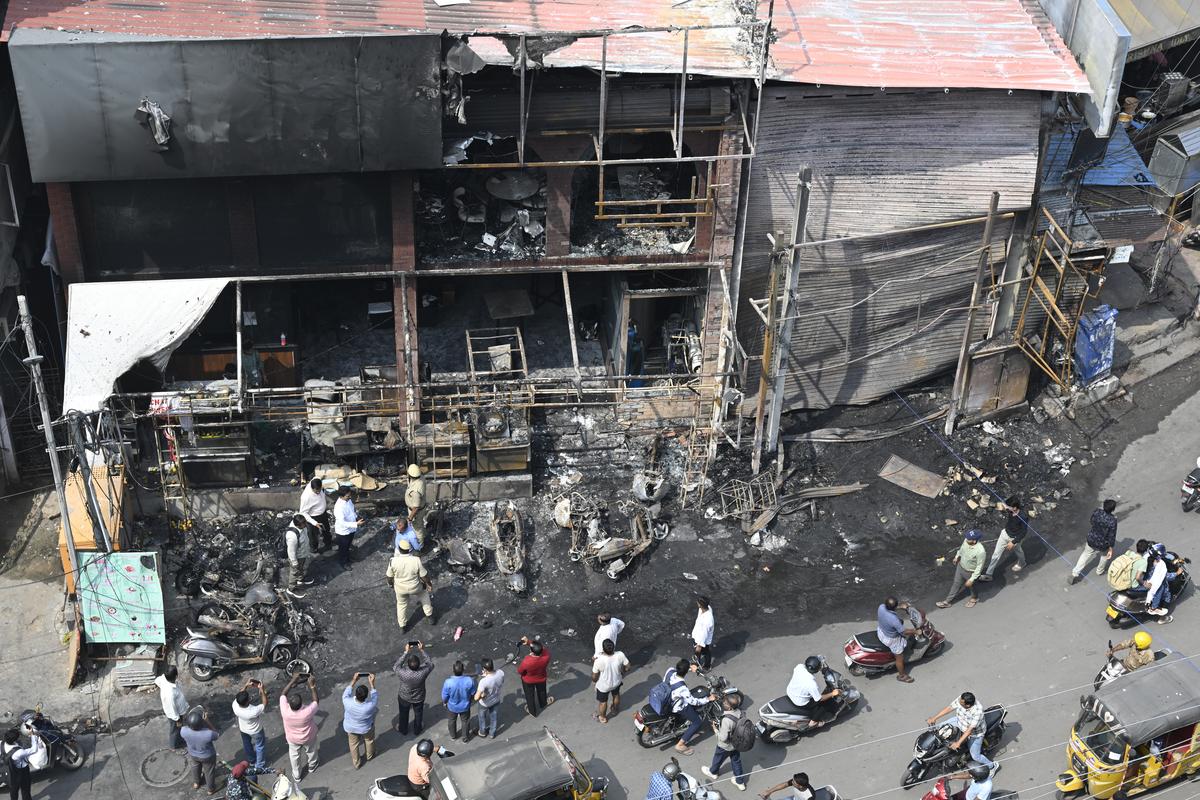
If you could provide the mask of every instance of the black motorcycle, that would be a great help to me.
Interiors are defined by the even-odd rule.
[[[1191,470],[1182,483],[1180,499],[1182,509],[1185,513],[1190,512],[1200,503],[1200,458],[1197,461],[1197,468]]]
[[[63,730],[52,720],[41,713],[40,706],[36,709],[22,711],[19,717],[22,729],[33,729],[43,741],[48,751],[48,759],[45,766],[30,772],[39,772],[57,766],[73,771],[82,767],[85,761],[85,754],[82,747],[72,734]],[[0,789],[8,787],[8,769],[0,769]]]
[[[952,722],[945,722],[922,733],[917,738],[914,749],[914,758],[910,762],[902,779],[902,787],[906,789],[926,779],[931,773],[944,774],[958,771],[972,761],[969,751],[969,742],[965,741],[957,750],[950,746],[962,736],[962,731]],[[983,717],[984,733],[982,752],[989,757],[998,748],[1005,730],[1006,711],[1000,704],[985,708]]]
[[[633,719],[639,744],[646,748],[658,747],[666,743],[678,741],[690,723],[686,718],[669,712],[661,715],[647,702],[640,710],[633,715]],[[695,707],[700,717],[705,724],[719,722],[723,712],[723,701],[726,696],[740,694],[738,689],[730,684],[724,677],[715,677],[703,672],[697,672],[705,681],[705,686],[692,687],[691,691],[694,697],[703,698],[713,694],[716,699]]]
[[[1145,591],[1110,591],[1107,596],[1106,619],[1112,629],[1143,622],[1154,621],[1160,624],[1169,623],[1173,618],[1172,614],[1162,615],[1149,615],[1150,599]],[[1187,565],[1191,563],[1189,558],[1183,557],[1172,551],[1167,551],[1164,559],[1170,576],[1167,582],[1168,589],[1171,595],[1171,608],[1179,600],[1190,581]]]

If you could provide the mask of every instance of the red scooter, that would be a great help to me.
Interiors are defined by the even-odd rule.
[[[875,629],[853,636],[844,645],[845,664],[852,675],[859,676],[879,674],[895,668],[895,657],[891,651],[879,638]],[[897,611],[906,612],[918,635],[907,638],[904,656],[906,666],[937,654],[943,649],[946,642],[944,635],[936,630],[921,609],[906,603],[898,607]]]
[[[967,786],[970,782],[966,782],[962,790],[951,794],[949,790],[947,777],[943,776],[937,780],[933,788],[923,796],[922,800],[964,800]],[[1019,800],[1018,793],[1013,791],[992,792],[990,797],[996,800]]]

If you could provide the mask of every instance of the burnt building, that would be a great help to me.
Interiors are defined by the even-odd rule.
[[[686,432],[687,473],[701,476],[728,415],[862,402],[953,366],[976,276],[990,196],[1000,194],[985,262],[994,276],[1017,275],[1036,181],[1042,123],[1058,92],[1088,91],[1079,68],[1033,0],[988,5],[911,3],[880,20],[858,4],[750,4],[711,0],[515,5],[487,0],[271,5],[171,0],[151,8],[107,0],[32,1],[10,7],[5,25],[34,181],[45,182],[69,311],[64,410],[156,420],[154,440],[131,429],[126,437],[193,485],[248,482],[263,471],[252,444],[261,422],[301,423],[300,464],[357,456],[386,472],[389,452],[447,478],[524,469],[540,422],[548,443],[591,449],[607,434],[626,436],[668,425]]]

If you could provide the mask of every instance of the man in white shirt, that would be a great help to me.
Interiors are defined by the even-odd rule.
[[[181,725],[181,718],[188,710],[188,702],[182,691],[176,684],[178,673],[175,665],[168,665],[161,674],[153,681],[159,690],[162,707],[169,724],[168,747],[172,749],[181,749],[184,745],[179,729]]]
[[[594,659],[603,654],[603,642],[610,639],[616,647],[619,635],[626,625],[623,621],[606,613],[603,613],[597,616],[598,629],[594,637]]]
[[[596,699],[598,703],[598,710],[595,719],[605,724],[609,717],[616,714],[620,701],[620,691],[624,676],[631,665],[623,652],[617,651],[612,640],[607,639],[602,642],[602,653],[594,659],[592,671],[592,681],[596,687]]]
[[[244,684],[232,704],[232,709],[237,721],[246,759],[256,771],[261,772],[267,768],[266,753],[266,739],[262,721],[268,701],[264,685],[258,680],[250,677]],[[251,696],[252,690],[257,696]]]
[[[311,556],[309,531],[305,530],[305,517],[300,514],[295,514],[285,533],[285,542],[289,565],[288,578],[285,591],[291,596],[299,599],[305,596],[301,587],[310,586],[315,582],[311,579],[306,578],[306,569],[308,561]]]
[[[341,566],[346,569],[350,566],[351,548],[354,534],[363,523],[363,519],[358,516],[351,496],[353,490],[348,485],[339,488],[339,496],[334,507],[334,532],[337,538],[338,559]]]
[[[695,653],[702,669],[707,670],[711,668],[712,661],[711,648],[715,626],[714,614],[708,598],[698,594],[696,601],[698,607],[696,619],[691,634],[693,640]]]
[[[299,512],[305,519],[310,539],[310,549],[318,553],[323,553],[332,548],[332,543],[326,494],[321,479],[314,477],[304,489],[300,497]]]
[[[810,656],[804,663],[796,666],[786,691],[787,698],[809,717],[809,726],[814,728],[824,724],[832,717],[832,709],[828,708],[828,702],[840,694],[840,690],[836,688],[822,694],[816,676],[821,673],[822,664],[818,657]]]

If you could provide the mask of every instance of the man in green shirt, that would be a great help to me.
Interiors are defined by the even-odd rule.
[[[978,530],[973,529],[966,532],[963,542],[953,559],[955,571],[950,589],[945,599],[936,603],[939,608],[948,608],[953,602],[964,586],[971,596],[965,607],[973,607],[979,602],[974,585],[982,572],[986,561],[986,549],[980,542],[981,535]]]

